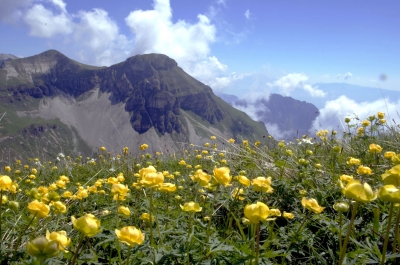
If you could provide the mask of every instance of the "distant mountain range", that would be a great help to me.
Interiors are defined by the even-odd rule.
[[[214,94],[211,88],[198,81],[183,71],[173,59],[161,54],[138,55],[129,58],[125,61],[108,67],[96,67],[80,63],[69,58],[54,49],[37,55],[19,59],[14,59],[7,55],[0,57],[6,59],[0,63],[0,116],[6,114],[1,121],[0,134],[1,153],[3,157],[10,154],[14,157],[28,156],[33,157],[44,156],[53,156],[59,152],[70,154],[80,152],[87,155],[102,145],[112,152],[120,152],[124,146],[130,147],[133,152],[138,152],[138,146],[143,143],[148,143],[150,147],[149,151],[173,152],[187,148],[188,143],[202,146],[212,134],[217,136],[219,145],[229,138],[255,140],[269,135],[263,123],[254,121],[246,114],[230,106]]]
[[[237,108],[245,110],[249,108],[256,109],[255,113],[252,115],[258,120],[263,122],[271,133],[272,134],[280,139],[291,139],[300,137],[305,134],[309,134],[309,131],[314,120],[318,115],[318,109],[313,104],[277,94],[270,94],[268,100],[263,98],[255,102],[251,102],[252,106],[250,107],[246,99],[239,99],[236,95],[219,94],[219,96],[228,103]]]

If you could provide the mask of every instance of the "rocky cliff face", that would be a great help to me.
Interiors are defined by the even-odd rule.
[[[132,135],[140,135],[151,134],[153,138],[157,135],[169,135],[172,141],[177,140],[182,141],[197,140],[205,136],[193,129],[199,127],[192,124],[194,120],[226,137],[239,137],[248,138],[261,137],[268,134],[263,124],[252,121],[247,115],[233,108],[215,96],[210,88],[187,74],[181,69],[173,59],[161,54],[151,54],[134,56],[121,63],[106,67],[95,67],[82,64],[72,60],[55,50],[51,50],[35,56],[19,59],[4,61],[0,68],[0,100],[7,103],[20,102],[27,110],[23,115],[31,117],[40,117],[48,119],[59,119],[65,124],[72,126],[89,127],[77,129],[81,137],[93,146],[94,142],[88,138],[98,137],[89,131],[91,127],[101,131],[101,127],[95,126],[92,122],[101,122],[105,115],[114,116],[110,112],[119,114],[121,110],[127,114],[128,119],[122,114],[124,121],[115,116],[114,119],[121,123],[128,123],[133,131]],[[38,102],[39,109],[32,109],[30,101]],[[87,115],[91,119],[84,119],[75,115]],[[126,134],[125,139],[131,133],[122,125]],[[93,114],[89,114],[92,108],[99,109]],[[110,111],[106,112],[101,111],[102,106]],[[58,104],[63,111],[57,111]],[[79,114],[78,109],[84,112]],[[97,133],[102,136],[102,131]]]

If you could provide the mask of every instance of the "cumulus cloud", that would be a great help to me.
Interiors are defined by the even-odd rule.
[[[396,124],[398,124],[400,120],[396,110],[400,109],[400,101],[392,102],[387,99],[381,99],[371,102],[366,102],[358,103],[351,99],[350,99],[345,96],[341,96],[334,100],[326,102],[325,107],[319,110],[319,115],[313,123],[310,133],[315,133],[315,131],[323,129],[341,131],[347,129],[343,124],[344,118],[356,115],[359,119],[364,119],[372,115],[376,115],[377,111],[386,112],[386,121],[390,124],[393,118],[396,120]]]
[[[154,53],[162,53],[167,55],[176,60],[180,66],[191,75],[215,89],[221,89],[229,85],[235,80],[239,80],[243,77],[234,73],[227,75],[228,66],[222,63],[214,56],[210,56],[210,44],[216,40],[216,28],[207,16],[200,14],[197,17],[197,22],[193,24],[180,20],[174,23],[172,20],[172,12],[170,4],[168,0],[155,0],[153,10],[135,10],[128,15],[125,20],[135,37],[135,43],[131,54]]]
[[[56,14],[50,10],[45,8],[42,4],[37,4],[30,8],[25,15],[24,20],[30,27],[30,35],[41,37],[49,38],[58,35],[66,35],[71,33],[73,29],[73,24],[70,17],[66,13]]]
[[[271,83],[269,82],[268,81],[267,85],[270,89],[275,88],[279,89],[280,93],[281,93],[286,96],[290,96],[291,92],[292,92],[297,89],[302,89],[306,91],[313,97],[323,97],[327,94],[321,90],[318,89],[318,87],[312,87],[311,85],[304,83],[309,79],[306,75],[297,73],[293,73],[282,77],[279,79]]]
[[[207,15],[199,14],[195,23],[189,23],[184,20],[172,21],[172,10],[169,0],[154,0],[153,9],[149,10],[136,10],[129,13],[124,21],[133,34],[132,38],[120,33],[120,29],[116,21],[110,18],[109,14],[103,9],[95,8],[89,11],[83,10],[76,13],[69,13],[65,0],[0,0],[0,19],[4,20],[14,12],[23,21],[29,26],[30,35],[49,39],[56,38],[64,38],[61,45],[68,45],[68,49],[73,49],[78,60],[88,64],[101,65],[110,65],[124,60],[128,57],[138,54],[153,53],[163,53],[176,60],[180,66],[187,72],[204,83],[218,89],[222,89],[245,77],[247,74],[229,73],[228,67],[211,54],[211,44],[216,41],[216,27]],[[226,1],[218,1],[217,5],[226,7]],[[59,42],[53,42],[52,48],[58,49]]]
[[[87,61],[95,59],[95,64],[100,65],[109,65],[116,62],[115,60],[122,61],[128,56],[130,46],[132,42],[127,39],[125,35],[119,34],[119,29],[117,23],[110,18],[107,12],[101,9],[94,9],[91,11],[80,11],[77,15],[79,21],[75,26],[74,35],[74,39],[82,45],[79,50],[78,53],[80,60]]]

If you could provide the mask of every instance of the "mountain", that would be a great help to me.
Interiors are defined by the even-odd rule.
[[[125,145],[137,152],[139,144],[148,143],[151,151],[172,152],[186,148],[185,143],[203,145],[210,135],[215,135],[220,138],[257,139],[268,134],[263,123],[253,121],[245,113],[235,109],[215,95],[210,88],[184,72],[173,59],[161,54],[136,55],[123,62],[107,67],[96,67],[79,63],[54,50],[50,50],[40,54],[25,58],[4,61],[0,68],[0,115],[7,113],[0,122],[4,125],[0,130],[0,143],[5,156],[5,150],[14,150],[16,157],[28,152],[30,156],[37,156],[41,152],[49,156],[57,152],[72,153],[80,152],[87,154],[101,146],[113,152],[119,152]]]
[[[251,111],[256,118],[264,123],[271,134],[280,139],[292,139],[295,137],[300,137],[305,134],[309,134],[309,131],[314,120],[318,115],[318,108],[312,104],[307,102],[298,100],[291,97],[279,95],[280,94],[271,94],[268,99],[262,98],[254,102],[249,102],[245,99],[240,99],[233,95],[221,94],[220,97],[238,109]]]
[[[15,59],[18,59],[18,57],[11,54],[0,54],[0,65],[1,65],[3,61]]]
[[[308,92],[299,89],[294,91],[291,96],[297,99],[306,101],[311,102],[315,105],[320,109],[322,109],[327,101],[334,100],[343,95],[353,100],[358,103],[365,102],[372,102],[384,98],[389,99],[392,101],[396,101],[400,99],[400,91],[382,89],[378,87],[366,87],[344,83],[317,83],[312,86],[316,87],[326,93],[326,96],[322,98],[311,98]]]

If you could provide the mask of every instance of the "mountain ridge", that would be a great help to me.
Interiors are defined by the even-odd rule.
[[[97,67],[85,65],[70,59],[56,50],[50,50],[37,55],[3,62],[0,68],[0,101],[7,103],[0,111],[18,112],[19,119],[55,119],[70,128],[74,128],[79,134],[74,136],[83,139],[92,148],[103,144],[105,138],[114,149],[121,147],[120,140],[110,138],[107,134],[123,134],[126,141],[133,137],[139,142],[146,141],[159,142],[161,138],[168,142],[188,143],[190,139],[200,145],[212,132],[228,138],[246,138],[253,139],[268,135],[264,124],[251,120],[245,113],[235,109],[215,95],[210,87],[193,78],[182,70],[173,59],[161,54],[136,55],[109,67]],[[111,130],[104,130],[96,124],[91,124],[98,132],[91,131],[90,124],[94,122],[108,126],[117,126]],[[172,144],[167,149],[175,150],[179,147]],[[153,150],[161,149],[157,145]],[[68,110],[74,114],[67,115]]]

